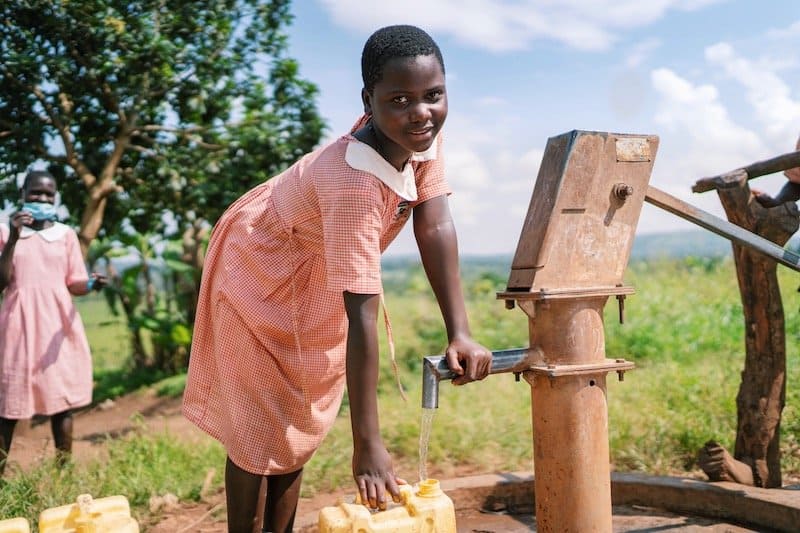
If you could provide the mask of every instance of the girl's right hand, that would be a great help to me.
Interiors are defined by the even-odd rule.
[[[18,211],[10,216],[10,237],[17,238],[22,226],[31,226],[34,222],[32,215],[26,211]]]
[[[356,447],[353,456],[353,473],[361,503],[372,509],[386,510],[389,495],[394,502],[399,502],[401,497],[398,485],[406,484],[405,481],[395,476],[390,455],[381,442]]]

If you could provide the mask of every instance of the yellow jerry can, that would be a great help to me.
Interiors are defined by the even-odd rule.
[[[12,518],[10,519],[0,520],[0,533],[30,533],[30,526],[28,520],[24,518]]]
[[[125,496],[113,496],[101,498],[94,500],[91,495],[85,494],[77,496],[76,503],[44,510],[40,513],[38,527],[40,533],[139,533],[139,526],[135,519],[131,517],[129,504]]]
[[[428,479],[421,482],[416,491],[409,485],[400,486],[402,502],[383,511],[373,512],[361,504],[341,502],[337,505],[323,508],[320,513],[318,523],[319,533],[456,533],[455,509],[452,500],[442,491],[438,480]]]

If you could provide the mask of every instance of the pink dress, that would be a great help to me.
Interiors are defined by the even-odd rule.
[[[86,281],[88,277],[75,231],[59,222],[47,229],[39,232],[24,228],[14,250],[12,279],[2,294],[3,301],[0,307],[0,417],[11,419],[26,419],[36,414],[50,415],[90,404],[92,394],[92,368],[90,351],[82,322],[67,288],[73,282]],[[9,235],[9,227],[2,225],[0,229],[0,249],[4,247]]]
[[[206,256],[183,406],[185,416],[224,445],[232,462],[247,471],[263,475],[293,472],[305,465],[332,425],[339,409],[345,381],[345,347],[347,323],[343,302],[343,291],[376,295],[382,293],[380,256],[406,222],[412,207],[425,200],[448,193],[438,139],[430,151],[416,155],[401,174],[367,145],[347,135],[307,155],[278,176],[251,190],[229,207],[214,228]]]

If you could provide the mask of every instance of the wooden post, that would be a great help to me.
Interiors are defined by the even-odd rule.
[[[785,322],[775,260],[733,242],[733,251],[745,322],[745,362],[737,399],[737,429],[733,460],[749,466],[752,470],[754,485],[764,487],[778,487],[782,485],[779,447],[781,414],[785,403],[786,361]],[[747,183],[748,175],[743,169],[736,180],[729,179],[716,188],[729,221],[782,246],[798,228],[798,207],[792,202],[771,208],[763,208],[754,198]]]

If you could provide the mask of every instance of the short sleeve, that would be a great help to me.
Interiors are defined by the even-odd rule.
[[[327,284],[328,290],[339,292],[345,291],[362,294],[378,294],[382,292],[380,261],[381,254],[380,245],[384,199],[377,180],[368,175],[351,175],[346,179],[336,180],[318,190],[322,222]]]
[[[67,285],[77,282],[88,280],[88,273],[84,262],[76,232],[71,229],[65,235],[66,242],[67,264],[66,278],[65,281]]]
[[[451,190],[445,178],[445,170],[443,148],[443,136],[441,132],[437,138],[437,143],[436,158],[429,160],[411,163],[415,165],[415,173],[418,199],[417,204],[445,194],[450,194]]]

